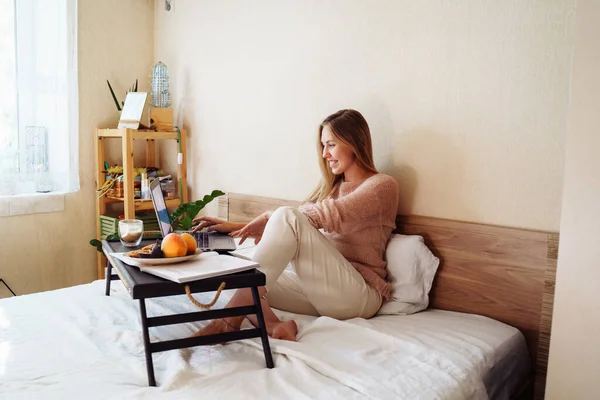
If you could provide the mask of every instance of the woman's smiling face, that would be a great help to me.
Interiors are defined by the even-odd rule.
[[[355,164],[355,156],[352,148],[347,145],[336,138],[328,125],[324,125],[322,130],[321,137],[321,141],[323,148],[322,157],[326,159],[331,169],[333,174],[338,175],[342,174]]]

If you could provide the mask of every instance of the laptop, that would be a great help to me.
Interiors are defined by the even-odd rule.
[[[209,232],[205,231],[200,232],[184,231],[176,231],[180,233],[186,232],[195,237],[199,249],[206,251],[216,251],[223,252],[235,250],[236,246],[234,239],[226,234],[220,233],[213,231]],[[174,231],[169,219],[169,215],[164,197],[161,188],[159,178],[152,181],[149,188],[151,197],[158,222],[160,231],[163,238],[168,234]]]

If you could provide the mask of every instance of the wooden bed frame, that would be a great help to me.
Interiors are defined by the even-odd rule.
[[[398,215],[396,233],[423,236],[429,248],[441,261],[430,295],[430,308],[447,310],[484,315],[518,328],[525,336],[532,361],[533,375],[523,386],[521,398],[544,399],[553,304],[558,244],[558,233],[527,230],[417,216],[406,216]],[[282,206],[298,206],[301,202],[256,196],[230,193],[219,198],[219,217],[230,221],[247,222],[262,212]]]

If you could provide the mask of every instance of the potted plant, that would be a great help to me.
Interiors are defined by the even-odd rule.
[[[123,102],[122,100],[120,105],[118,101],[114,91],[109,81],[107,79],[107,82],[111,95],[116,106],[118,112],[121,112],[124,105],[124,100]],[[130,87],[126,92],[126,96],[128,92],[137,92],[138,90],[138,81],[137,78],[135,84]]]
[[[191,228],[193,219],[206,205],[216,198],[226,194],[219,190],[213,190],[211,194],[205,196],[200,200],[183,204],[178,207],[174,212],[169,215],[173,229],[178,230],[188,230]]]

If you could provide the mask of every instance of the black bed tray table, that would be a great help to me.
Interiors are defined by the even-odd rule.
[[[149,386],[156,386],[153,366],[152,353],[175,349],[185,348],[203,345],[209,345],[248,338],[261,337],[266,364],[269,369],[274,367],[273,361],[258,292],[258,287],[265,285],[266,280],[264,274],[256,269],[180,284],[142,272],[136,266],[131,266],[108,254],[115,252],[125,252],[133,249],[125,247],[118,241],[112,241],[102,240],[103,251],[107,258],[106,285],[106,295],[110,296],[110,285],[112,280],[120,279],[134,300],[139,300],[143,338]],[[190,293],[217,291],[222,282],[226,283],[225,289],[251,288],[254,304],[247,306],[219,309],[151,317],[147,317],[145,300],[151,298],[185,294],[185,287],[189,286]],[[204,336],[194,337],[157,342],[149,342],[149,328],[159,326],[246,315],[255,313],[260,327],[255,328]],[[138,248],[153,243],[152,239],[142,242]],[[113,269],[117,275],[112,275]]]

